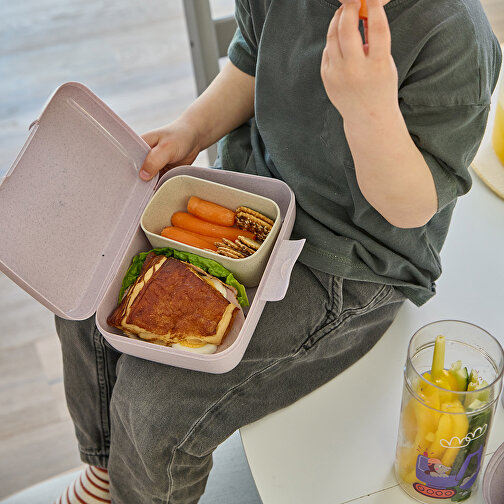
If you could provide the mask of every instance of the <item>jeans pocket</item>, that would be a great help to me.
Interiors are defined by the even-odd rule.
[[[335,277],[334,292],[334,298],[332,316],[329,316],[325,324],[319,327],[304,343],[302,347],[305,351],[309,351],[321,341],[328,336],[335,338],[345,334],[345,326],[347,321],[351,320],[355,321],[358,317],[363,317],[371,312],[380,308],[390,303],[402,301],[405,297],[391,285],[368,282],[356,281]]]
[[[327,291],[328,301],[325,317],[321,321],[313,330],[297,349],[295,353],[299,352],[299,350],[303,348],[307,349],[316,341],[325,334],[330,331],[336,321],[339,317],[341,313],[343,305],[343,278],[325,273],[321,271],[310,268],[313,274]]]
[[[342,294],[343,298],[342,308],[340,314],[340,318],[344,319],[349,316],[363,314],[387,302],[390,297],[394,294],[395,288],[391,285],[372,282],[368,282],[346,279],[343,282]]]

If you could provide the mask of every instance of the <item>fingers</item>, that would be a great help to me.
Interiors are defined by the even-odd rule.
[[[326,63],[331,59],[355,59],[363,56],[363,44],[362,37],[359,30],[359,16],[360,0],[342,0],[342,5],[335,13],[328,28],[326,44],[325,50],[323,55],[322,64]]]
[[[359,29],[359,16],[360,2],[356,0],[344,2],[338,28],[339,39],[339,43],[343,57],[353,59],[362,57],[363,53],[362,45],[363,46],[362,38]]]
[[[326,42],[326,47],[324,51],[323,57],[323,61],[328,59],[330,57],[342,57],[342,55],[339,43],[338,28],[342,12],[342,8],[336,9],[336,11],[329,25]]]
[[[383,5],[382,0],[367,0],[368,14],[367,40],[369,45],[369,55],[372,57],[380,57],[390,55],[391,49],[391,35],[387,17]]]
[[[144,180],[149,180],[153,177],[168,164],[172,159],[172,152],[166,145],[164,146],[157,144],[151,150],[146,157],[139,173],[139,176]],[[148,144],[150,142],[144,137],[143,137]]]
[[[141,135],[141,137],[152,149],[158,143],[159,139],[159,134],[157,131],[153,130],[148,132]]]

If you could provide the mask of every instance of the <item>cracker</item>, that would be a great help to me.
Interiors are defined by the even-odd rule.
[[[236,209],[235,213],[244,212],[242,213],[247,213],[263,221],[271,226],[275,225],[274,224],[274,221],[270,219],[261,213],[249,208],[244,206],[241,206]]]
[[[261,243],[257,241],[244,236],[239,235],[238,238],[239,242],[243,243],[246,246],[256,251],[258,250],[261,244]]]
[[[224,245],[235,250],[240,251],[240,247],[234,241],[230,240],[227,238],[222,238]]]
[[[247,230],[251,232],[256,235],[259,240],[264,241],[270,231],[271,231],[272,227],[271,225],[259,218],[255,216],[245,212],[241,212],[236,213],[236,223],[239,228]]]
[[[240,251],[247,256],[248,256],[252,255],[255,251],[255,250],[249,247],[237,239],[236,241],[235,239],[235,244],[239,247]]]
[[[225,247],[218,247],[217,252],[217,254],[222,255],[226,257],[237,259],[240,259],[245,257],[244,255],[239,252],[228,247],[223,246]]]

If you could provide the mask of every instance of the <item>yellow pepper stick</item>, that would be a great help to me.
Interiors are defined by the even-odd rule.
[[[455,414],[443,414],[440,419],[434,438],[428,450],[430,456],[436,458],[443,458],[446,463],[445,465],[450,466],[454,459],[454,455],[458,450],[454,448],[447,448],[447,446],[457,441],[454,437],[462,438],[466,435],[468,424],[466,416],[457,413],[464,413],[464,409],[461,403],[455,398],[455,394],[447,394],[440,392],[439,397],[442,402],[440,410]],[[440,387],[449,390],[458,390],[458,385],[455,378],[448,371],[444,369],[445,353],[445,337],[440,335],[436,338],[433,359],[430,380]]]
[[[401,424],[405,435],[410,445],[400,452],[399,466],[401,467],[401,475],[406,482],[410,479],[405,475],[411,472],[414,476],[417,457],[427,451],[434,438],[438,425],[441,414],[437,411],[440,407],[439,399],[437,391],[434,387],[423,384],[418,392],[422,402],[412,398],[406,406],[403,412],[403,421]],[[414,419],[410,417],[405,424],[405,419],[414,415]]]
[[[418,431],[418,425],[417,418],[415,410],[415,403],[410,400],[403,409],[401,416],[401,420],[400,424],[402,427],[402,431],[404,436],[406,440],[409,444],[413,444],[415,438]]]
[[[435,343],[431,370],[431,374],[434,380],[439,379],[444,369],[445,351],[445,337],[442,335],[438,335],[436,338]]]
[[[441,404],[441,398],[445,401],[452,398],[447,396],[438,389],[420,380],[417,390],[422,402],[412,399],[416,420],[416,435],[410,449],[406,453],[402,453],[403,472],[408,474],[407,479],[409,480],[414,474],[414,470],[418,455],[426,452],[431,456],[431,451],[436,447],[435,453],[441,452],[442,447],[439,445],[439,441],[447,428],[451,428],[451,422],[449,418],[444,420],[442,427],[443,429],[439,431],[441,415],[439,411]],[[424,373],[424,377],[428,382],[434,383],[439,386],[445,386],[444,375],[443,377],[445,353],[445,337],[441,335],[436,338],[432,363],[431,373]],[[411,439],[411,432],[409,436]]]
[[[427,452],[430,458],[435,458],[440,459],[444,454],[446,450],[446,446],[443,444],[441,444],[441,440],[450,440],[452,436],[453,426],[452,415],[446,414],[442,414],[439,422],[438,427],[435,434],[434,440],[428,448]]]
[[[444,369],[445,353],[445,345],[446,343],[444,335],[437,335],[435,342],[431,372],[431,373],[425,373],[424,377],[436,385],[446,390],[457,390],[458,386],[456,379],[448,370]],[[446,393],[440,393],[440,398],[442,402],[450,401],[454,398],[454,394]]]
[[[457,400],[452,403],[447,404],[443,404],[443,411],[451,411],[458,414],[452,414],[453,429],[451,437],[446,440],[450,443],[450,448],[447,448],[445,453],[442,458],[443,466],[451,467],[460,449],[460,444],[467,434],[469,423],[464,407],[460,401]]]

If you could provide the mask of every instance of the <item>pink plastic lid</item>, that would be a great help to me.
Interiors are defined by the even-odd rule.
[[[56,90],[38,119],[30,126],[30,135],[9,172],[0,182],[0,270],[52,312],[69,319],[85,319],[94,313],[118,267],[138,225],[141,213],[154,191],[156,180],[145,183],[138,176],[138,172],[149,149],[148,145],[85,86],[77,83],[66,83]]]
[[[483,492],[484,502],[487,504],[500,504],[504,503],[504,443],[500,445],[500,446],[492,456],[487,466],[483,480]]]

